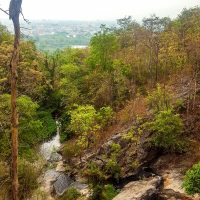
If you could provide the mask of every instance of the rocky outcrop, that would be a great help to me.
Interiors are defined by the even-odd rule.
[[[139,133],[139,128],[141,124],[134,122],[132,127],[114,135],[105,143],[94,153],[89,152],[85,152],[85,154],[82,158],[82,162],[81,164],[78,158],[73,160],[74,171],[75,169],[78,174],[79,169],[84,169],[88,164],[92,162],[96,164],[102,170],[108,162],[111,157],[112,151],[112,144],[116,144],[120,145],[120,150],[117,156],[117,162],[121,170],[121,178],[126,178],[138,173],[138,171],[156,158],[157,158],[158,152],[157,150],[150,147],[148,141],[149,136],[150,137],[151,133],[147,132],[142,134]],[[132,132],[132,137],[129,136]]]
[[[53,184],[54,189],[56,194],[59,196],[61,196],[67,189],[68,188],[69,188],[73,181],[72,180],[69,176],[63,173],[61,173],[58,177],[56,181]]]
[[[113,200],[150,200],[157,199],[159,192],[159,188],[162,184],[162,178],[158,176],[153,176],[155,177],[150,177],[150,178],[137,181],[134,181],[127,184],[121,191]]]
[[[196,197],[197,198],[189,196],[183,193],[177,192],[171,189],[165,189],[160,192],[158,200],[200,200],[198,199],[200,198]]]
[[[151,166],[155,172],[161,176],[162,176],[163,180],[163,186],[161,191],[160,192],[159,199],[164,200],[172,200],[176,199],[185,200],[199,200],[200,198],[197,194],[196,198],[192,196],[187,195],[184,190],[182,186],[185,172],[189,167],[190,169],[192,162],[193,164],[196,159],[196,155],[198,159],[198,155],[193,154],[193,157],[188,151],[188,154],[169,154],[163,155]]]

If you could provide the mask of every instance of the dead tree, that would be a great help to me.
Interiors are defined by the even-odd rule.
[[[11,175],[12,185],[12,198],[13,200],[17,200],[19,199],[18,195],[19,191],[18,174],[18,122],[17,101],[17,68],[19,61],[19,56],[20,36],[20,25],[19,18],[21,11],[22,0],[12,0],[10,1],[9,12],[9,17],[12,21],[13,23],[15,36],[14,37],[14,46],[10,63],[11,77],[11,132],[12,152]]]

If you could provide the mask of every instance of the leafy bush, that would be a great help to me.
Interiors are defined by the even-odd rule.
[[[196,193],[200,195],[200,162],[196,164],[192,166],[192,168],[187,171],[185,177],[183,184],[183,186],[188,194],[194,194]]]
[[[6,132],[0,132],[0,159],[5,161],[6,160],[8,159],[11,154],[11,147],[10,134],[8,130],[3,130]]]
[[[35,158],[33,150],[38,143],[50,137],[56,130],[56,125],[51,115],[51,113],[46,111],[38,112],[39,105],[35,102],[33,102],[29,96],[22,96],[18,97],[17,101],[19,112],[19,153],[21,157],[28,159]],[[6,159],[10,154],[10,135],[9,137],[10,129],[10,94],[4,94],[0,96],[0,159]]]
[[[41,133],[40,136],[40,140],[44,140],[51,137],[56,131],[56,125],[55,121],[52,116],[50,111],[39,111],[38,114],[38,118],[42,123],[42,128],[40,132]]]
[[[112,143],[110,146],[111,150],[111,154],[109,158],[107,163],[106,163],[104,171],[107,176],[111,176],[113,178],[117,180],[119,179],[121,173],[121,169],[118,163],[118,158],[120,154],[121,148],[121,146],[120,145],[116,143]]]
[[[157,112],[170,109],[172,108],[172,98],[170,94],[165,90],[167,89],[163,89],[158,83],[157,86],[156,90],[148,94],[147,100],[148,100],[149,107],[155,112]]]
[[[156,147],[162,148],[166,151],[171,152],[180,152],[184,151],[184,143],[182,137],[181,139],[181,135],[183,128],[183,124],[181,119],[179,115],[174,113],[172,110],[164,110],[166,111],[161,111],[157,113],[153,122],[148,123],[150,129],[154,134],[151,140],[151,143]]]
[[[77,134],[88,132],[93,132],[99,128],[95,126],[97,125],[95,120],[96,116],[96,111],[94,107],[90,105],[85,105],[87,106],[77,106],[77,108],[69,112],[71,116],[71,119],[70,128]]]
[[[111,107],[102,107],[98,112],[97,117],[98,122],[99,120],[99,124],[102,125],[100,126],[104,128],[106,126],[110,124],[108,123],[110,123],[113,116],[113,111]]]
[[[109,184],[107,185],[105,185],[102,192],[102,200],[112,200],[119,192],[119,191],[115,189],[113,185]]]
[[[91,200],[101,200],[101,196],[103,188],[103,184],[94,184],[96,185],[92,185],[91,189],[92,189],[90,198],[88,199]]]
[[[106,174],[105,173],[96,163],[92,162],[90,163],[89,163],[86,170],[84,170],[84,176],[87,177],[88,181],[91,191],[91,195],[89,199],[90,200],[102,200],[102,193],[104,184],[107,178]]]
[[[88,182],[92,185],[95,185],[102,184],[106,179],[107,178],[105,174],[96,163],[95,163],[92,162],[88,164],[87,168],[84,172],[84,175],[88,178]]]
[[[71,131],[75,132],[76,135],[79,136],[79,143],[81,143],[84,145],[82,146],[88,147],[92,141],[90,140],[94,139],[97,132],[100,128],[101,127],[97,124],[96,117],[96,112],[95,108],[91,105],[88,105],[84,106],[77,106],[76,109],[73,110],[68,113],[71,115],[71,119],[69,127],[70,127]],[[83,143],[81,142],[84,141]]]
[[[108,174],[106,175],[111,177],[118,181],[121,173],[121,169],[118,163],[117,158],[113,156],[113,157],[110,158],[106,164],[105,169],[105,173]]]
[[[76,156],[81,156],[81,153],[83,153],[82,150],[81,146],[76,142],[78,141],[68,141],[64,146],[63,150],[62,153],[63,151],[63,156],[68,162],[70,164],[71,159]]]
[[[19,163],[19,182],[20,188],[19,186],[20,195],[19,193],[20,199],[26,199],[31,196],[32,191],[36,189],[38,186],[37,178],[39,177],[40,173],[40,168],[39,168],[33,164],[25,160],[20,160]]]
[[[90,105],[80,106],[81,105],[76,105],[75,109],[67,113],[70,115],[70,122],[69,127],[70,131],[74,132],[78,137],[78,142],[79,146],[83,149],[88,147],[96,142],[98,131],[109,123],[112,117],[113,113],[112,109],[109,107],[102,107],[98,113],[94,107],[95,106]]]
[[[8,176],[9,172],[9,170],[7,169],[9,169],[6,163],[1,161],[0,162],[0,179],[3,177]]]
[[[110,184],[106,185],[100,184],[96,184],[98,185],[94,185],[92,189],[92,194],[90,198],[88,199],[95,200],[111,200],[118,194],[118,190],[115,189],[113,185]]]
[[[67,189],[67,191],[63,194],[61,198],[58,199],[60,200],[77,200],[79,198],[80,194],[75,188],[71,187],[72,188]]]

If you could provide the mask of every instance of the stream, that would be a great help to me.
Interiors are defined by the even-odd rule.
[[[57,120],[56,122],[57,128],[56,135],[49,141],[43,143],[40,148],[40,153],[45,160],[47,164],[44,172],[42,176],[40,181],[41,183],[41,190],[49,195],[49,199],[54,199],[51,195],[53,194],[59,196],[61,196],[69,187],[73,187],[80,191],[80,192],[84,192],[85,189],[87,189],[87,185],[76,181],[71,178],[65,171],[65,167],[62,156],[58,153],[57,153],[59,150],[61,146],[60,139],[60,129],[61,125]]]

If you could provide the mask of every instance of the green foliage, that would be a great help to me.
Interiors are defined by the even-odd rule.
[[[87,106],[77,106],[77,108],[71,111],[70,110],[71,120],[70,124],[71,130],[73,130],[76,134],[85,133],[94,132],[99,129],[99,126],[97,125],[95,120],[96,116],[96,111],[94,107],[90,105],[85,105]]]
[[[119,192],[119,191],[115,189],[113,185],[109,184],[107,185],[105,185],[102,192],[102,200],[112,200]]]
[[[75,45],[88,45],[88,44],[90,40],[91,36],[86,34],[78,35],[75,37],[67,35],[66,34],[66,33],[60,32],[53,35],[52,34],[48,35],[46,35],[34,36],[33,39],[36,43],[39,49],[45,51],[52,51],[52,52],[58,49],[62,49]],[[67,37],[68,36],[70,37]]]
[[[121,169],[118,163],[118,158],[120,154],[121,148],[121,146],[120,145],[116,143],[112,143],[110,147],[111,151],[111,153],[105,166],[105,169],[104,170],[106,175],[111,177],[115,179],[116,180],[118,180],[120,177],[121,173]]]
[[[84,106],[78,106],[73,110],[69,112],[70,116],[70,122],[69,127],[71,131],[75,133],[78,137],[78,141],[77,145],[79,145],[81,149],[83,149],[87,148],[90,144],[90,143],[94,143],[98,132],[101,128],[103,128],[111,121],[113,113],[112,109],[109,107],[102,107],[98,113],[95,108],[91,105],[86,105]]]
[[[53,119],[50,111],[38,111],[37,113],[39,121],[40,120],[42,124],[42,129],[41,127],[39,138],[40,136],[40,140],[44,140],[51,137],[56,131],[56,124],[54,119]]]
[[[32,193],[30,193],[38,187],[37,177],[38,178],[40,174],[40,169],[38,167],[31,163],[27,161],[22,159],[19,163],[19,181],[20,189],[19,187],[20,195],[19,193],[20,199],[26,199],[30,197]]]
[[[96,185],[92,188],[93,190],[91,197],[88,199],[95,200],[111,200],[117,195],[119,191],[115,189],[113,185],[109,184],[105,185],[96,184],[98,185]]]
[[[116,143],[112,143],[110,147],[111,147],[111,150],[112,154],[118,154],[120,152],[121,148],[121,146],[120,145]]]
[[[76,200],[80,197],[80,193],[74,188],[72,187],[68,189],[67,190],[62,196],[62,197],[59,198],[59,200]]]
[[[92,163],[89,163],[86,170],[84,171],[84,175],[88,178],[88,182],[93,186],[100,184],[102,184],[106,179],[107,178],[105,174],[99,167],[96,163],[90,162]]]
[[[69,63],[71,64],[66,64],[61,66],[59,69],[60,76],[59,87],[60,94],[62,95],[62,104],[66,106],[69,110],[73,105],[74,104],[79,102],[79,100],[80,92],[78,86],[78,81],[80,70],[80,68],[74,64],[73,64]]]
[[[191,195],[194,194],[200,194],[200,162],[192,166],[192,168],[187,171],[184,179],[183,186],[187,193]]]
[[[131,166],[130,166],[132,169],[133,170],[139,169],[138,168],[140,164],[138,160],[134,160],[131,164]]]
[[[71,118],[70,125],[70,129],[75,132],[78,136],[78,145],[83,149],[89,146],[91,141],[95,139],[97,131],[101,128],[100,127],[97,123],[96,120],[96,115],[97,115],[96,111],[94,107],[90,105],[85,105],[87,106],[77,106],[77,108],[71,111],[70,112]]]
[[[84,174],[88,179],[88,181],[91,185],[92,189],[95,189],[94,196],[99,196],[102,190],[102,186],[110,177],[110,179],[119,180],[119,178],[121,174],[121,169],[118,163],[118,156],[120,155],[121,147],[119,144],[113,143],[112,143],[110,147],[111,148],[111,152],[109,156],[107,156],[105,155],[107,161],[103,167],[102,168],[97,165],[98,164],[91,162],[93,163],[88,164],[87,169],[84,173]]]
[[[7,42],[12,40],[11,34],[9,33],[6,27],[6,26],[0,24],[0,34],[1,32],[0,37],[0,44],[3,42]]]
[[[121,169],[118,163],[118,161],[116,157],[117,156],[112,155],[112,156],[108,161],[106,164],[105,169],[105,173],[109,176],[118,181],[120,177],[121,173]]]
[[[157,113],[153,122],[148,123],[150,129],[154,134],[151,140],[152,145],[163,149],[166,151],[171,152],[180,152],[184,151],[184,142],[182,136],[183,124],[181,119],[179,115],[174,113],[172,110],[164,110],[166,111],[161,111]]]
[[[78,141],[69,141],[65,144],[64,145],[62,152],[63,152],[63,156],[68,162],[70,164],[72,158],[75,157],[79,156],[79,158],[80,158],[82,154],[84,149],[84,146],[81,142],[80,144],[80,140],[76,140]]]
[[[102,127],[106,127],[111,121],[113,117],[113,109],[110,107],[104,107],[100,108],[100,109],[97,114],[97,119],[99,123],[101,126]]]
[[[7,163],[0,161],[0,179],[1,179],[8,176],[9,172],[9,167],[8,169]]]
[[[150,108],[153,109],[154,112],[157,112],[172,108],[172,98],[170,94],[158,84],[157,83],[157,87],[156,90],[150,93],[149,93],[147,98],[148,102]]]
[[[95,142],[97,134],[111,124],[113,116],[113,110],[119,110],[130,100],[134,99],[139,94],[145,95],[148,88],[160,82],[166,84],[170,78],[174,83],[173,77],[183,70],[187,77],[191,72],[195,75],[199,71],[200,61],[199,39],[200,25],[200,7],[186,9],[174,20],[152,16],[143,20],[143,24],[138,24],[129,17],[118,20],[118,28],[109,29],[102,25],[100,31],[92,37],[89,48],[85,49],[69,49],[59,50],[51,54],[38,52],[33,41],[21,41],[20,60],[18,74],[18,89],[19,97],[17,101],[19,114],[19,153],[21,157],[31,161],[37,159],[36,149],[40,142],[51,137],[56,130],[56,126],[51,114],[58,116],[68,115],[63,117],[63,124],[61,137],[63,141],[73,138],[73,143],[64,147],[64,156],[69,160],[74,156],[81,156],[85,149]],[[155,115],[153,122],[147,124],[153,133],[151,145],[169,152],[184,152],[184,143],[182,136],[183,125],[180,117],[173,112],[172,96],[167,90],[158,84],[156,89],[147,96],[148,102]],[[4,26],[0,25],[0,159],[6,161],[9,157],[11,152],[10,143],[10,94],[10,87],[8,73],[12,48],[13,37]],[[119,159],[121,151],[119,144],[112,144],[109,152],[106,156],[107,162],[103,168],[93,165],[88,167],[88,175],[95,189],[98,198],[105,198],[107,190],[112,191],[110,187],[104,188],[105,181],[109,178],[119,179],[120,175]],[[47,38],[51,40],[48,44],[56,46],[69,42],[64,33],[34,39],[41,40],[43,50]],[[134,127],[122,138],[133,142],[137,145],[143,130]],[[83,44],[91,36],[85,36],[81,39],[78,35],[73,41]],[[175,107],[182,108],[183,102],[177,101]],[[131,164],[133,169],[139,164],[137,160]],[[31,184],[27,177],[21,179],[27,184]],[[34,173],[28,163],[24,163],[31,169],[30,173]],[[81,105],[73,107],[74,103]],[[35,188],[31,186],[27,191]]]
[[[92,185],[92,189],[91,187],[92,191],[92,194],[89,199],[90,200],[101,200],[102,196],[103,185],[99,184],[95,184],[97,185]]]
[[[110,71],[112,69],[112,65],[113,59],[112,57],[114,53],[117,49],[118,47],[117,43],[117,39],[115,35],[104,25],[101,25],[101,29],[95,36],[91,38],[90,45],[91,49],[91,54],[89,58],[89,62],[92,67],[99,65],[102,69]]]
[[[92,190],[92,194],[90,198],[90,199],[95,200],[110,200],[116,195],[118,191],[111,185],[104,185],[106,181],[109,177],[111,175],[108,175],[104,169],[100,169],[100,167],[96,164],[92,162],[92,163],[89,164],[87,168],[84,172],[84,174],[88,179],[88,181]],[[118,150],[118,147],[117,148]]]
[[[7,129],[6,132],[2,131],[4,132],[0,132],[1,136],[0,143],[0,159],[3,160],[7,160],[7,159],[11,154],[11,146],[10,135],[10,131],[9,133]]]
[[[24,157],[28,159],[36,159],[37,155],[34,150],[35,146],[40,142],[50,137],[56,130],[56,126],[55,122],[52,118],[51,114],[47,112],[38,112],[39,105],[31,100],[31,98],[26,96],[20,96],[17,100],[18,107],[19,111],[19,121],[20,119],[19,128],[19,154]],[[0,117],[2,125],[1,124],[0,133],[1,137],[0,142],[0,149],[1,151],[0,156],[4,159],[10,156],[10,135],[9,137],[10,129],[10,120],[9,122],[10,116],[10,95],[6,94],[0,96],[0,113],[1,111]]]
[[[143,133],[142,126],[137,129],[136,128],[135,126],[132,126],[130,130],[125,134],[122,136],[123,139],[129,141],[135,142],[136,144],[139,143],[139,140]]]

